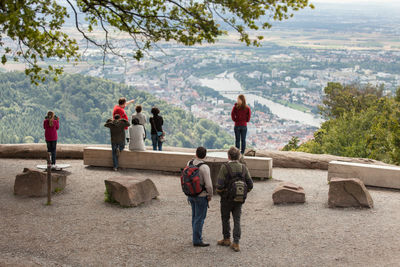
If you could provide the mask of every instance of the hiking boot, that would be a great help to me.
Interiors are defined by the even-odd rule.
[[[232,243],[230,247],[230,248],[236,252],[239,252],[240,250],[239,244],[237,243]]]
[[[218,240],[217,245],[224,246],[230,246],[231,244],[231,240],[229,239],[223,239],[219,241]]]

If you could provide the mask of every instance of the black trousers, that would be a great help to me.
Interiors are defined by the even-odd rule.
[[[231,232],[230,223],[230,214],[232,213],[233,220],[234,224],[233,231],[233,237],[234,243],[239,243],[239,242],[241,235],[241,228],[240,223],[242,204],[237,202],[222,199],[220,203],[221,205],[221,211],[222,227],[223,235],[224,239],[230,239],[230,230]]]
[[[56,149],[57,141],[46,141],[47,145],[47,151],[51,153],[51,164],[54,165],[56,164]]]

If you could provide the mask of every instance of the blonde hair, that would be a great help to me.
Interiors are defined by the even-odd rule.
[[[54,112],[52,111],[48,111],[47,116],[48,121],[49,119],[49,123],[50,127],[53,127],[54,119]]]

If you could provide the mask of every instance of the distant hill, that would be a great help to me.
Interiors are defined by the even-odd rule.
[[[79,75],[63,75],[57,83],[49,79],[44,83],[37,86],[31,84],[29,79],[23,73],[17,72],[0,73],[0,143],[44,142],[44,131],[42,127],[43,120],[48,110],[53,110],[60,118],[59,142],[66,143],[109,143],[109,130],[103,126],[105,121],[112,116],[112,109],[119,97],[134,98],[138,104],[143,106],[145,114],[149,117],[150,109],[154,106],[159,107],[164,118],[165,130],[167,134],[167,145],[181,147],[195,147],[201,145],[211,148],[223,148],[233,144],[233,137],[221,129],[217,123],[204,119],[198,119],[188,112],[169,104],[146,92],[137,90],[135,88],[101,79]],[[128,117],[134,112],[134,104],[127,109]],[[150,125],[147,125],[147,132],[150,133]]]

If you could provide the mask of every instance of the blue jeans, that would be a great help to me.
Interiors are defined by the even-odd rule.
[[[158,150],[161,151],[162,151],[162,142],[160,142],[157,134],[151,134],[151,138],[153,147],[153,150],[157,150],[157,148],[158,146]]]
[[[234,127],[235,137],[235,144],[236,148],[241,149],[241,154],[245,154],[246,144],[247,126],[236,126]],[[241,143],[241,148],[240,147],[240,141]]]
[[[112,144],[112,152],[113,166],[114,168],[118,168],[118,163],[117,150],[121,151],[124,150],[125,146],[125,143],[119,143],[121,144],[113,143]]]
[[[57,141],[46,141],[47,145],[47,151],[51,153],[51,164],[54,165],[56,164],[56,149]]]
[[[188,197],[188,199],[191,205],[192,209],[192,222],[193,240],[193,244],[198,244],[203,242],[202,237],[202,231],[205,218],[206,218],[208,206],[208,202],[207,197]]]

